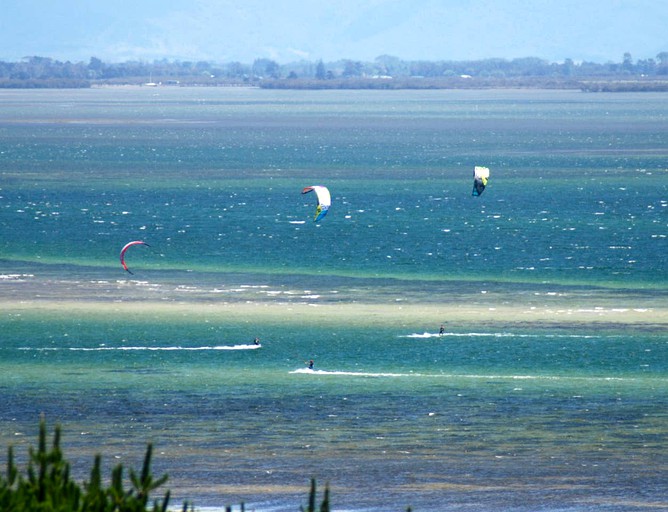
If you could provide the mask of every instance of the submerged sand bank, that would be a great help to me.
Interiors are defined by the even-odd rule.
[[[134,321],[159,322],[197,322],[201,321],[232,322],[269,322],[280,325],[335,325],[346,324],[360,326],[402,326],[434,330],[442,322],[447,322],[449,326],[464,325],[509,325],[533,327],[546,326],[586,325],[601,326],[625,325],[645,329],[668,330],[668,308],[593,306],[586,307],[550,305],[541,306],[523,305],[486,306],[448,303],[444,304],[372,304],[366,303],[318,304],[312,303],[258,302],[220,303],[195,301],[187,302],[131,301],[126,302],[50,300],[0,301],[0,305],[5,319],[12,315],[33,316],[64,316],[97,319],[116,316]]]
[[[6,322],[20,314],[24,319],[54,318],[189,324],[204,322],[220,323],[271,323],[277,325],[342,325],[403,328],[419,332],[435,332],[443,321],[451,328],[481,326],[494,327],[515,326],[561,328],[590,325],[594,328],[627,326],[645,330],[668,330],[668,305],[662,292],[641,290],[616,290],[580,286],[471,284],[345,280],[323,284],[318,279],[296,282],[286,279],[265,281],[257,276],[228,277],[226,283],[206,281],[184,284],[179,280],[146,281],[133,279],[105,280],[93,277],[57,279],[29,274],[4,275],[0,283],[0,322]]]

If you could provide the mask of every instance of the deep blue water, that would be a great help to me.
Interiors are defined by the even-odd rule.
[[[668,342],[666,309],[668,229],[668,102],[664,94],[588,94],[566,91],[267,91],[252,89],[115,88],[80,91],[3,91],[0,99],[0,440],[23,447],[35,441],[39,414],[64,427],[64,452],[88,470],[94,453],[101,452],[107,464],[139,465],[147,441],[156,444],[156,472],[169,472],[174,498],[213,508],[245,502],[256,510],[296,510],[305,503],[310,477],[330,483],[334,510],[596,510],[652,510],[668,504],[665,482],[667,468]],[[319,183],[330,187],[333,205],[323,222],[313,223],[313,194],[301,196],[302,187]],[[490,185],[480,198],[471,197],[473,165],[491,167]],[[126,261],[135,275],[123,272],[117,254],[125,243],[138,238],[151,245],[128,250]],[[316,372],[304,372],[308,359],[316,360]],[[263,341],[260,350],[249,345],[256,335]]]

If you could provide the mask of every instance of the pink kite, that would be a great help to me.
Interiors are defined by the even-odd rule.
[[[125,261],[125,253],[129,247],[136,245],[145,245],[149,247],[151,247],[146,243],[142,241],[133,241],[128,243],[121,249],[120,256],[120,261],[123,267],[128,273],[133,274],[129,269],[126,264]]]

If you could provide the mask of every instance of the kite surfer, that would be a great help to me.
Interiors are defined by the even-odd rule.
[[[314,362],[311,358],[311,360],[309,360],[307,364],[308,364],[308,369],[313,370],[314,366]]]
[[[472,193],[472,196],[480,196],[483,192],[488,183],[490,172],[489,168],[480,166],[474,166],[474,181]]]
[[[128,243],[121,249],[120,256],[120,261],[124,270],[128,272],[129,274],[133,274],[129,269],[125,261],[125,254],[128,249],[129,248],[135,245],[144,245],[150,247],[148,243],[138,240],[136,241],[132,241]]]
[[[308,193],[312,191],[315,191],[317,198],[318,203],[316,209],[314,218],[314,222],[318,222],[327,214],[328,210],[331,205],[331,196],[329,191],[327,187],[318,185],[314,186],[310,186],[306,187],[302,190],[302,194]]]
[[[254,340],[254,345],[260,345],[260,339],[257,337],[255,337]]]
[[[444,325],[442,324],[441,323],[439,331],[439,335],[443,335],[445,331]]]

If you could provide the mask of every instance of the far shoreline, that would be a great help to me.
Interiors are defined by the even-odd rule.
[[[167,78],[149,82],[143,77],[126,77],[122,79],[88,80],[76,80],[30,79],[26,80],[10,79],[0,80],[0,90],[44,90],[136,88],[152,89],[207,88],[238,88],[251,89],[313,91],[360,90],[379,91],[434,90],[470,90],[474,91],[497,90],[550,90],[579,91],[589,93],[668,92],[668,80],[661,77],[588,77],[584,78],[544,77],[518,77],[504,78],[472,77],[444,77],[438,78],[416,77],[389,78],[383,77],[355,77],[324,79],[302,78],[284,78],[249,80],[220,79],[216,78],[200,79],[188,77],[177,80]]]

